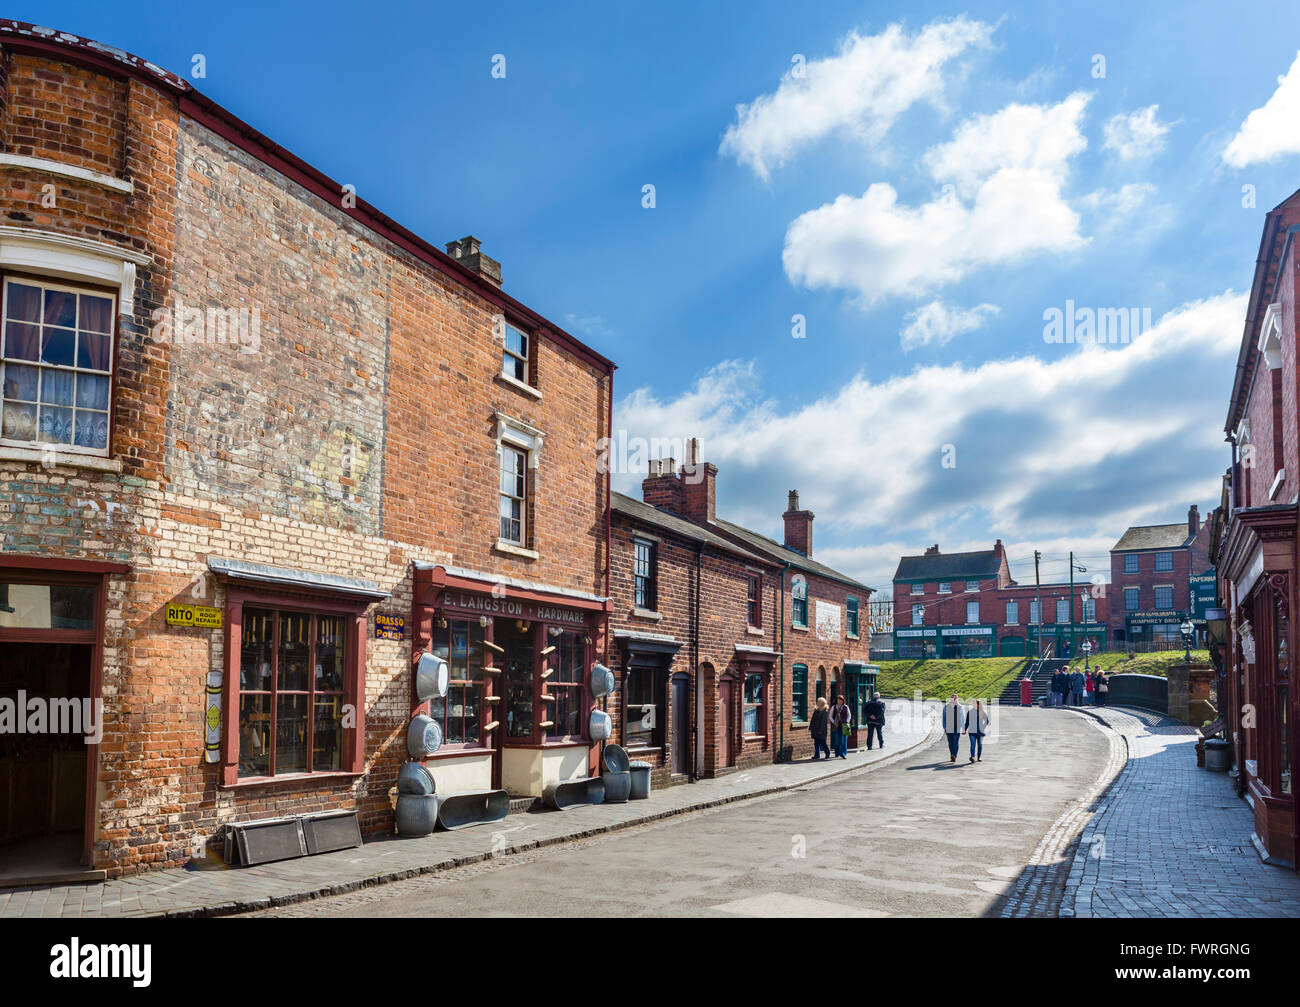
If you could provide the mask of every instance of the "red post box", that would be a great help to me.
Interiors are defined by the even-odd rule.
[[[1022,706],[1032,706],[1032,680],[1028,678],[1023,678],[1020,684],[1020,700]]]

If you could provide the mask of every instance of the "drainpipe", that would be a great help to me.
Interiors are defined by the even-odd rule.
[[[780,690],[779,713],[780,718],[778,754],[784,754],[784,725],[785,721],[784,708],[785,647],[784,643],[785,629],[784,607],[786,574],[791,566],[790,562],[785,562],[781,571],[780,592],[780,631],[779,635],[780,663]]]
[[[691,732],[690,775],[689,782],[695,782],[699,777],[698,771],[699,731],[704,709],[701,700],[701,684],[699,668],[699,640],[700,596],[702,561],[704,542],[696,542],[696,561],[694,594],[690,624],[691,642],[692,677],[695,684],[695,694],[696,712]]]

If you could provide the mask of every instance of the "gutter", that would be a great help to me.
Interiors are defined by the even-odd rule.
[[[786,655],[785,654],[785,589],[786,575],[793,565],[787,561],[783,566],[781,573],[780,592],[780,632],[779,636],[780,666],[779,735],[779,743],[778,754],[784,753],[784,729],[786,718],[784,708],[784,688]]]

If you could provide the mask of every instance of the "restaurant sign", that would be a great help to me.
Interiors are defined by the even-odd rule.
[[[550,622],[557,622],[577,626],[586,625],[587,617],[584,611],[506,597],[497,597],[449,590],[442,594],[442,606],[444,610],[461,613]]]

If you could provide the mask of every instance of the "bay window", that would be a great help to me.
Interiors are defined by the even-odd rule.
[[[586,648],[583,634],[574,632],[561,632],[556,640],[556,649],[551,656],[554,673],[543,682],[543,689],[552,696],[549,720],[554,722],[546,731],[547,740],[581,737],[584,733],[584,708],[583,697],[586,663]]]
[[[449,682],[447,696],[430,700],[430,716],[442,726],[445,744],[475,747],[481,745],[485,689],[484,666],[484,630],[477,620],[452,619],[444,620],[447,626],[435,628],[432,652],[447,662]]]

